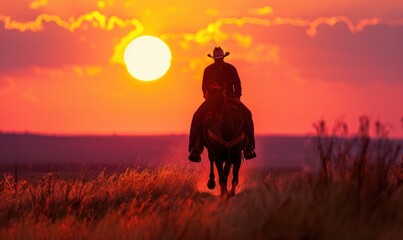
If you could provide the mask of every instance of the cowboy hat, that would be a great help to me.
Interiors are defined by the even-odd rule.
[[[224,58],[229,55],[231,54],[228,52],[227,51],[224,55],[224,51],[220,48],[222,47],[215,47],[213,51],[213,56],[210,54],[206,55],[209,57],[215,59],[219,59]]]

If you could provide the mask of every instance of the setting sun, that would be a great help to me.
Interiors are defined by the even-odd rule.
[[[139,80],[146,81],[152,81],[161,78],[168,70],[170,66],[171,62],[171,52],[168,46],[165,42],[158,38],[153,36],[142,36],[135,39],[129,43],[125,50],[124,55],[124,61],[126,65],[128,72],[135,78]]]

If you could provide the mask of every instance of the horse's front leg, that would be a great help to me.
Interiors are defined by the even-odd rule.
[[[231,189],[228,194],[227,197],[227,198],[231,197],[235,195],[235,191],[239,183],[239,177],[238,179],[240,167],[241,163],[241,161],[237,161],[237,162],[233,164],[233,176]]]
[[[221,196],[225,196],[228,192],[227,187],[227,178],[225,176],[223,167],[223,163],[218,161],[215,161],[215,163],[219,177],[219,182],[221,190]]]

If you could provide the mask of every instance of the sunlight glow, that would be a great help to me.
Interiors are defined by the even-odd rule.
[[[139,80],[146,81],[152,81],[161,78],[168,70],[170,66],[171,62],[171,53],[170,49],[167,44],[160,39],[156,37],[152,36],[142,36],[135,39],[129,43],[125,50],[124,57],[124,61],[126,65],[128,72],[135,78]]]

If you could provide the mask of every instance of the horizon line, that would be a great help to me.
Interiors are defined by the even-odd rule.
[[[159,137],[180,136],[188,136],[188,133],[48,133],[29,131],[8,131],[0,130],[0,135],[22,135],[32,136],[55,137]],[[318,136],[314,133],[308,133],[304,134],[298,133],[257,133],[254,137],[313,137]],[[399,140],[403,140],[403,137],[398,137],[388,136],[389,139]],[[369,136],[372,138],[374,136]]]
[[[188,136],[188,133],[173,132],[171,133],[167,132],[155,133],[112,133],[108,132],[102,133],[50,133],[30,131],[8,131],[0,130],[0,135],[25,135],[48,136],[60,137],[89,136],[101,136],[99,137],[106,136],[140,136],[144,137],[151,136]],[[313,133],[301,134],[297,133],[255,133],[255,136],[307,136],[316,135]]]

